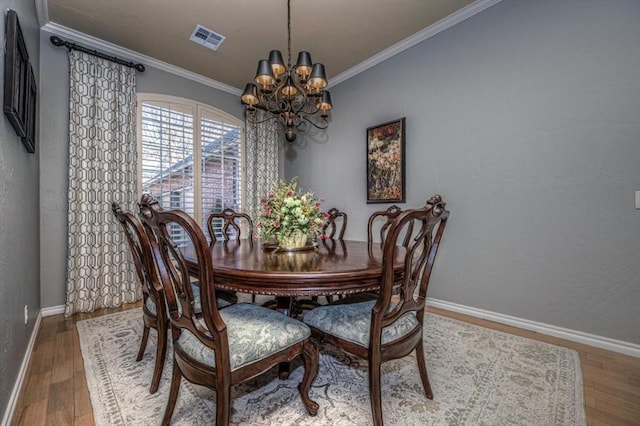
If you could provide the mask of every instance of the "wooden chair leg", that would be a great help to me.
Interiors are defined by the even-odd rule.
[[[137,356],[136,361],[140,361],[142,358],[144,354],[148,340],[150,328],[145,324],[143,330],[143,334],[140,347]]]
[[[303,346],[302,358],[304,366],[304,374],[302,382],[300,383],[298,387],[302,401],[310,415],[313,416],[317,415],[319,405],[309,397],[309,392],[311,385],[317,374],[319,366],[319,354],[315,345],[308,339]]]
[[[383,426],[383,421],[381,403],[381,369],[379,360],[369,360],[369,387],[371,404],[373,419],[373,424],[376,426]]]
[[[168,399],[167,404],[162,422],[162,426],[169,426],[175,407],[180,387],[181,377],[181,373],[180,371],[174,355],[173,370],[169,396]]]
[[[421,340],[416,348],[416,355],[419,372],[423,386],[425,394],[428,399],[433,399],[433,393],[429,382],[425,359],[424,348],[422,340]]]
[[[157,392],[162,374],[166,357],[167,345],[167,331],[166,322],[160,319],[158,321],[157,338],[156,356],[154,370],[150,389],[150,393],[153,394]]]
[[[231,385],[222,386],[216,390],[216,425],[220,425],[225,426],[229,425],[230,420],[231,404]]]

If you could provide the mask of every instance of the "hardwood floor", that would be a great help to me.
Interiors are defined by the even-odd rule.
[[[137,303],[116,309],[105,309],[89,314],[79,314],[67,320],[61,315],[43,318],[34,348],[24,385],[11,424],[28,426],[47,425],[94,425],[93,416],[75,323],[80,320],[141,306]],[[609,425],[613,426],[640,425],[640,359],[589,346],[435,308],[427,308],[431,312],[521,336],[567,347],[577,350],[580,356],[583,373],[584,392],[588,425]]]

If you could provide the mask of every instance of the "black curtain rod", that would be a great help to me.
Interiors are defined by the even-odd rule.
[[[66,47],[70,50],[77,50],[100,58],[115,62],[122,65],[132,68],[134,68],[139,72],[144,72],[146,67],[142,64],[123,60],[116,57],[107,55],[96,50],[92,50],[82,46],[63,40],[56,36],[51,36],[50,40],[52,44],[59,47],[62,46]]]

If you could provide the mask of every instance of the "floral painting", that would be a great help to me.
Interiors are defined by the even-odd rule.
[[[371,127],[367,129],[367,203],[405,202],[405,162],[404,158],[405,146],[405,117],[394,121]]]

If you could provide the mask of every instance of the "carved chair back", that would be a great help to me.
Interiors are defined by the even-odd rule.
[[[338,235],[337,239],[343,240],[347,225],[347,214],[335,208],[330,208],[327,213],[328,213],[327,221],[323,227],[323,231],[326,236],[331,239],[334,239],[337,231]]]
[[[395,219],[404,211],[396,205],[391,205],[387,210],[374,212],[369,218],[368,223],[368,241],[370,244],[374,242],[374,235],[377,231],[379,239],[378,243],[383,244],[394,219]],[[408,241],[406,238],[403,242],[403,246],[408,245]],[[404,231],[411,233],[411,228]],[[413,227],[413,224],[409,225]]]
[[[253,223],[251,218],[248,214],[236,212],[230,208],[225,208],[222,212],[216,213],[211,213],[207,219],[207,226],[210,238],[212,243],[217,242],[216,229],[216,225],[220,226],[220,232],[224,240],[230,240],[232,237],[237,240],[241,238],[241,231],[243,227],[243,220],[247,230],[249,240],[253,241]]]
[[[130,251],[134,261],[136,272],[142,287],[144,302],[150,297],[159,308],[164,308],[164,298],[161,283],[154,279],[154,275],[151,270],[155,267],[152,248],[147,234],[141,222],[132,213],[123,211],[121,207],[118,203],[112,202],[112,210],[115,216],[120,223],[126,236]],[[157,309],[158,315],[160,315],[165,311],[162,309]]]

